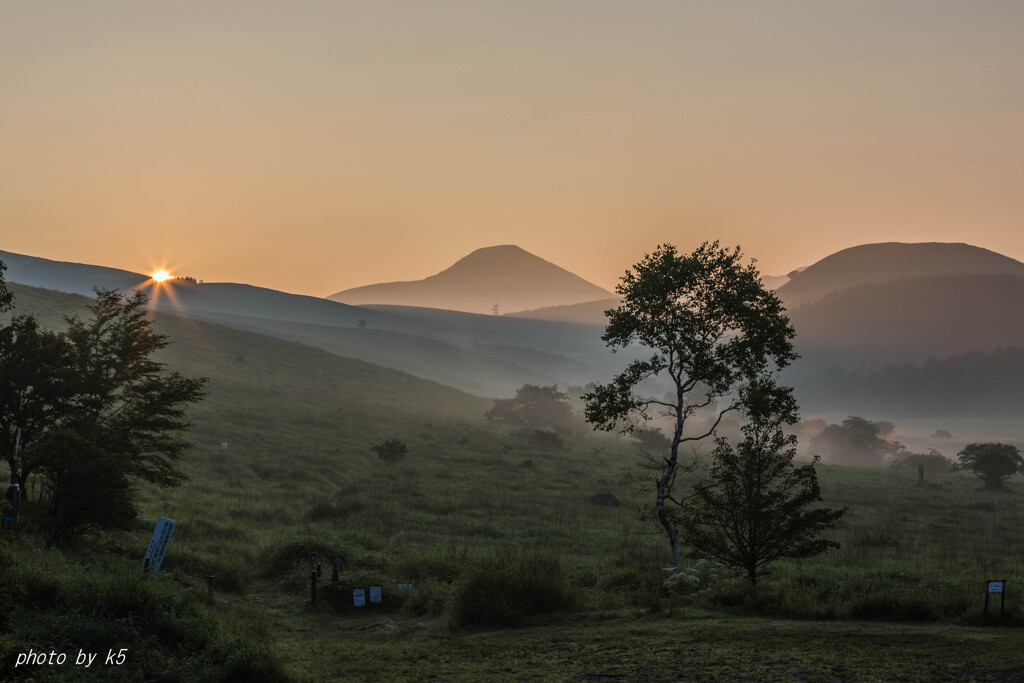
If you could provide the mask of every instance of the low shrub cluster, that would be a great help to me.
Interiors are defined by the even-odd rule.
[[[450,605],[450,617],[453,626],[519,626],[529,617],[572,609],[577,603],[576,593],[563,576],[558,558],[554,555],[537,552],[525,552],[516,554],[500,554],[486,557],[464,575],[455,586]]]
[[[7,634],[0,644],[0,680],[34,680],[41,675],[72,676],[77,680],[130,680],[287,681],[283,666],[261,638],[250,635],[235,637],[225,635],[204,600],[203,591],[189,592],[159,575],[144,575],[137,562],[68,563],[63,556],[26,549],[27,559],[12,560],[0,574],[0,592],[7,597]],[[56,651],[74,659],[78,652],[97,653],[101,661],[111,650],[117,653],[125,649],[125,666],[49,667],[45,673],[31,667],[13,667],[18,653]]]

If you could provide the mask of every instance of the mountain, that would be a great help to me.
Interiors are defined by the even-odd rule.
[[[620,298],[608,298],[581,303],[551,306],[514,312],[504,314],[511,317],[567,322],[604,327],[607,323],[606,310],[617,307],[620,303]],[[767,289],[776,289],[789,280],[788,274],[779,276],[761,276],[762,281]]]
[[[509,317],[513,317],[540,320],[559,321],[590,325],[598,325],[603,328],[607,323],[606,310],[617,307],[621,300],[617,298],[608,298],[599,300],[575,304],[544,307],[505,314]]]
[[[992,351],[999,348],[1024,347],[1024,278],[1006,274],[959,274],[898,279],[892,282],[863,284],[834,293],[789,312],[796,334],[797,349],[806,360],[826,355],[834,362],[853,367],[864,367],[885,363],[922,361],[931,355],[944,356],[974,351]]]
[[[545,384],[583,384],[610,376],[613,360],[600,339],[601,329],[555,321],[530,320],[417,307],[356,307],[337,302],[241,284],[176,280],[158,285],[143,274],[91,265],[56,261],[0,251],[0,260],[9,265],[5,278],[12,283],[91,296],[93,287],[127,290],[141,287],[151,296],[156,309],[315,346],[341,356],[368,361],[480,395],[508,396],[524,383]]]
[[[612,298],[611,293],[569,272],[514,245],[503,245],[478,249],[441,272],[421,280],[384,283],[352,288],[330,295],[327,299],[353,305],[386,304],[455,310],[479,313],[491,313],[496,303],[501,311],[514,311]]]
[[[151,283],[150,276],[119,269],[78,263],[58,261],[8,252],[0,250],[0,260],[8,267],[4,276],[6,280],[61,292],[92,296],[94,287],[126,291]]]
[[[775,291],[790,310],[819,299],[829,294],[862,284],[886,282],[904,277],[913,277],[964,274],[1008,274],[1024,276],[1024,263],[989,250],[961,243],[897,243],[893,242],[855,246],[835,253],[798,272],[791,273],[791,279]]]

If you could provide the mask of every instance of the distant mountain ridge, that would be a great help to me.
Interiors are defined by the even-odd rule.
[[[491,313],[496,303],[501,313],[545,307],[579,303],[613,297],[611,293],[558,266],[514,245],[502,245],[477,249],[445,270],[421,280],[381,283],[344,290],[328,296],[330,300],[353,305],[392,305],[426,307],[480,313]]]
[[[962,243],[905,243],[891,242],[855,246],[830,255],[799,272],[793,272],[790,280],[775,291],[790,310],[821,299],[826,296],[862,284],[879,283],[910,277],[968,274],[1008,274],[1024,277],[1024,263],[990,250]]]

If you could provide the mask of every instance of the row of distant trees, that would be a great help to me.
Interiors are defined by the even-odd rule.
[[[153,355],[170,343],[166,337],[155,333],[148,315],[148,298],[141,290],[124,297],[118,291],[98,290],[87,319],[67,318],[64,330],[47,330],[34,315],[15,313],[14,298],[3,277],[5,265],[0,261],[0,449],[24,500],[32,483],[38,492],[37,501],[46,515],[42,521],[50,543],[64,544],[81,531],[97,528],[126,527],[135,517],[135,484],[147,481],[163,487],[178,486],[184,478],[175,465],[188,444],[181,436],[187,425],[185,407],[202,399],[204,380],[168,371]]]
[[[1006,478],[1024,470],[1024,462],[1017,447],[1011,444],[993,443],[974,443],[968,445],[958,453],[956,461],[950,460],[934,448],[925,453],[913,453],[894,438],[895,426],[889,421],[872,421],[856,416],[851,416],[838,424],[826,424],[820,420],[805,422],[803,426],[805,432],[814,432],[810,447],[811,453],[820,454],[828,463],[872,467],[888,466],[900,469],[914,469],[920,465],[933,472],[962,470],[975,473],[984,481],[984,490],[1001,490]],[[946,439],[949,433],[939,432]]]
[[[825,409],[836,407],[857,411],[868,410],[889,414],[916,415],[950,414],[965,415],[1019,415],[1024,408],[1024,394],[1019,390],[1024,383],[1024,348],[1005,348],[986,352],[978,351],[956,355],[941,360],[931,356],[921,365],[908,363],[865,372],[835,367],[828,370],[816,381],[801,385],[800,394]]]

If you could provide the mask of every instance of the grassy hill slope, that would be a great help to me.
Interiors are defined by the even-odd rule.
[[[929,475],[926,487],[916,488],[914,473],[820,467],[825,504],[851,508],[832,536],[843,548],[814,559],[780,562],[755,592],[727,571],[711,571],[694,556],[683,563],[694,578],[693,590],[669,595],[662,586],[668,546],[651,520],[639,521],[652,502],[631,483],[639,453],[628,441],[582,435],[557,441],[491,429],[480,417],[490,402],[432,383],[299,344],[160,313],[156,328],[175,339],[162,358],[182,373],[210,376],[208,399],[191,410],[193,446],[181,465],[191,479],[178,489],[141,488],[141,517],[134,531],[84,539],[75,550],[46,550],[27,533],[3,557],[9,620],[0,646],[6,658],[24,650],[130,647],[129,665],[72,672],[90,680],[269,680],[410,679],[497,680],[538,675],[559,680],[593,676],[656,680],[754,675],[763,680],[861,679],[878,674],[915,681],[984,678],[1024,664],[1014,631],[981,631],[981,580],[1000,577],[1020,586],[1024,561],[1024,486],[1018,477],[1007,495],[982,494],[974,478],[958,474]],[[139,567],[157,515],[178,521],[162,571],[144,580]],[[83,308],[85,299],[17,287],[19,310],[38,310],[50,321]],[[369,451],[374,442],[395,436],[409,444],[409,455],[398,465],[385,466]],[[355,609],[349,588],[383,586],[385,604]],[[321,604],[309,606],[310,556],[323,566]],[[515,605],[526,596],[532,603],[516,619],[487,612],[495,605]],[[590,505],[589,496],[609,490],[623,502],[618,508]],[[722,642],[756,643],[770,637],[771,658],[747,646],[723,648]],[[330,557],[345,557],[340,583],[329,589]],[[1010,600],[1006,622],[1022,623],[1021,603]],[[924,646],[928,639],[950,645],[937,652]],[[651,647],[666,632],[679,642]],[[412,594],[398,596],[399,583],[413,583]],[[985,658],[976,657],[964,641],[985,649]],[[207,590],[207,576],[217,581],[212,597]],[[485,632],[463,625],[490,622]],[[909,627],[904,621],[943,622]],[[22,675],[7,667],[1,677]]]

